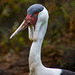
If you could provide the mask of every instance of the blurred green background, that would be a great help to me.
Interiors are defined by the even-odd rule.
[[[43,54],[43,50],[42,52],[42,57],[48,55],[50,57],[55,55],[56,56],[57,56],[56,53],[59,53],[57,58],[54,59],[57,61],[53,61],[59,63],[61,68],[63,68],[64,64],[66,64],[65,60],[63,63],[60,59],[59,61],[59,55],[61,58],[65,56],[65,57],[70,59],[66,61],[71,62],[70,60],[72,60],[72,62],[70,68],[68,69],[73,70],[75,69],[75,58],[74,56],[71,55],[74,55],[75,53],[75,0],[0,0],[0,57],[3,57],[8,53],[12,54],[21,52],[22,49],[23,51],[26,47],[30,47],[31,43],[28,38],[28,31],[27,29],[21,32],[10,40],[10,36],[17,28],[21,23],[25,17],[27,12],[27,8],[31,5],[37,3],[43,4],[48,10],[49,12],[49,17],[50,15],[49,21],[47,33],[44,40],[42,51],[44,48],[45,52]],[[72,56],[71,58],[68,57],[71,56]],[[1,62],[3,61],[1,60],[0,60]],[[52,67],[54,67],[53,65]],[[73,69],[70,69],[71,68]]]

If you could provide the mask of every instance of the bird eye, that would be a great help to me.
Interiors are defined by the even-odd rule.
[[[37,16],[39,13],[40,12],[37,12],[33,15]]]

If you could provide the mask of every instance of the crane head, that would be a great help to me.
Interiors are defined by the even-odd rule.
[[[22,23],[11,36],[10,39],[17,34],[17,33],[31,25],[33,25],[33,26],[35,30],[35,26],[38,19],[38,15],[40,11],[41,12],[44,8],[44,6],[40,4],[35,4],[31,6],[30,6],[27,11],[27,15],[25,19],[24,19]]]

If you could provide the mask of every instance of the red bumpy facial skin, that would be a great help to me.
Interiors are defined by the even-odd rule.
[[[29,23],[34,26],[34,30],[35,29],[35,25],[37,21],[37,17],[34,17],[28,14],[26,18],[25,18],[28,22]]]

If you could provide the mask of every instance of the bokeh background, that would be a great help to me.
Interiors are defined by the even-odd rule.
[[[42,48],[42,60],[43,64],[47,67],[54,67],[59,68],[66,69],[70,70],[75,71],[75,0],[0,0],[0,75],[27,75],[29,71],[28,66],[28,62],[29,50],[32,42],[29,41],[28,36],[28,31],[27,29],[21,32],[10,40],[10,36],[17,28],[21,23],[25,17],[27,13],[27,8],[31,5],[37,3],[39,3],[43,5],[48,9],[49,13],[49,21],[48,28],[44,41]]]

